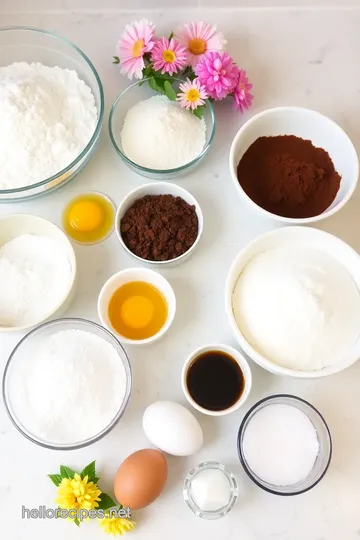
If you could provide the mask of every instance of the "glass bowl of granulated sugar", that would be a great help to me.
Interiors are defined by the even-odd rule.
[[[101,326],[88,320],[73,318],[65,318],[51,321],[36,328],[26,335],[14,349],[6,365],[3,378],[3,393],[6,411],[15,427],[29,440],[43,447],[58,450],[70,450],[85,447],[101,439],[113,429],[123,414],[130,398],[132,377],[130,364],[127,355],[118,340],[108,331]]]
[[[111,109],[109,119],[109,132],[111,140],[116,151],[126,165],[135,172],[143,176],[156,180],[166,180],[186,174],[198,164],[209,150],[215,134],[215,116],[212,104],[207,100],[203,118],[199,118],[189,111],[182,108],[177,101],[171,101],[167,97],[156,92],[149,87],[147,78],[126,88],[116,99]],[[175,85],[181,84],[180,80],[173,84],[177,92]]]
[[[73,179],[87,163],[95,148],[100,134],[104,111],[104,100],[102,84],[93,64],[78,47],[66,39],[40,29],[24,27],[5,27],[0,29],[0,127],[0,202],[19,201],[35,197],[56,189]]]

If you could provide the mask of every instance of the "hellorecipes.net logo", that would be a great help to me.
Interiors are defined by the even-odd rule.
[[[22,505],[22,519],[68,519],[77,520],[81,522],[87,519],[121,518],[131,519],[131,510],[129,507],[121,508],[112,508],[108,510],[96,509],[87,510],[85,509],[71,509],[49,508],[44,505],[42,505],[37,508],[29,509]]]

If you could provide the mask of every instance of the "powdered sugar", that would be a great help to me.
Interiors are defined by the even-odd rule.
[[[0,69],[0,189],[8,189],[31,185],[58,173],[72,162],[86,146],[94,132],[97,120],[97,111],[94,97],[90,88],[80,79],[75,71],[71,70],[45,66],[39,63],[28,64],[21,61]]]
[[[204,120],[198,118],[188,111],[180,107],[178,103],[170,100],[165,96],[154,96],[135,105],[127,112],[121,134],[121,139],[123,151],[128,158],[138,165],[158,170],[177,168],[190,162],[200,154],[204,147],[206,140],[206,125]]]
[[[126,376],[125,369],[115,347],[102,338],[89,332],[71,329],[54,333],[41,340],[37,339],[29,350],[18,357],[13,363],[9,376],[8,390],[11,408],[17,420],[30,434],[49,444],[76,444],[94,436],[107,427],[115,417],[124,399],[126,391]]]
[[[57,243],[50,238],[36,235],[24,234],[3,245],[0,249],[0,326],[17,327],[35,324],[44,319],[59,305],[68,292],[72,280],[71,265],[65,253],[60,250]]]

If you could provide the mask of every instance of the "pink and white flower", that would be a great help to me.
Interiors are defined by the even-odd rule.
[[[186,47],[188,56],[188,63],[194,67],[199,61],[205,53],[212,51],[222,51],[226,45],[226,41],[222,33],[217,31],[216,26],[202,22],[193,22],[195,23],[186,24],[175,32],[176,37],[182,45]]]
[[[234,89],[234,97],[233,108],[241,111],[239,112],[244,112],[244,110],[250,108],[253,100],[253,96],[250,92],[253,86],[249,81],[245,70],[239,68],[238,79],[237,83]]]
[[[203,56],[196,66],[195,71],[200,83],[204,86],[209,96],[216,100],[220,100],[232,93],[238,81],[239,71],[232,58],[226,52],[209,52]]]
[[[186,65],[187,59],[186,49],[178,42],[174,39],[161,38],[156,41],[152,50],[151,56],[151,60],[153,63],[153,67],[155,71],[159,71],[163,74],[167,73],[171,76],[181,70]]]
[[[117,50],[120,61],[121,71],[123,74],[127,75],[130,80],[134,77],[140,80],[143,76],[142,71],[145,66],[144,59],[144,55],[152,50],[155,41],[153,41],[155,29],[154,25],[145,19],[139,21],[135,21],[132,25],[126,25],[125,30],[118,43]]]
[[[197,78],[192,81],[189,79],[183,83],[179,84],[179,89],[182,91],[177,94],[177,99],[182,107],[193,110],[200,106],[204,105],[205,101],[208,97],[208,95],[204,86],[200,84],[199,80]]]

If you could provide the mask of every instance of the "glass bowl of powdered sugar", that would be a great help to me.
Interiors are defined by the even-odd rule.
[[[3,393],[6,410],[13,424],[27,439],[43,447],[59,450],[71,450],[87,446],[99,440],[111,431],[124,413],[130,396],[132,379],[130,364],[124,349],[113,335],[101,326],[93,322],[76,318],[64,318],[45,323],[28,333],[14,349],[6,365],[3,378]]]
[[[126,88],[116,99],[111,109],[109,119],[109,132],[111,140],[116,151],[126,165],[135,172],[143,176],[156,180],[168,180],[172,178],[185,175],[197,165],[209,150],[215,134],[215,116],[212,104],[207,100],[203,118],[199,118],[189,111],[182,108],[177,101],[171,101],[164,95],[160,95],[149,87],[147,78]],[[173,84],[175,91],[182,81],[178,80]]]
[[[102,84],[93,64],[78,47],[66,39],[40,29],[24,27],[5,27],[0,29],[0,179],[0,202],[19,201],[37,196],[59,188],[74,178],[90,159],[100,135],[104,111],[104,100]]]
[[[293,395],[280,394],[270,396],[256,403],[248,412],[241,423],[238,435],[238,452],[241,463],[246,473],[256,485],[273,494],[286,496],[297,495],[310,490],[320,482],[326,473],[330,464],[332,452],[332,442],[330,432],[325,420],[316,408],[306,401]]]

